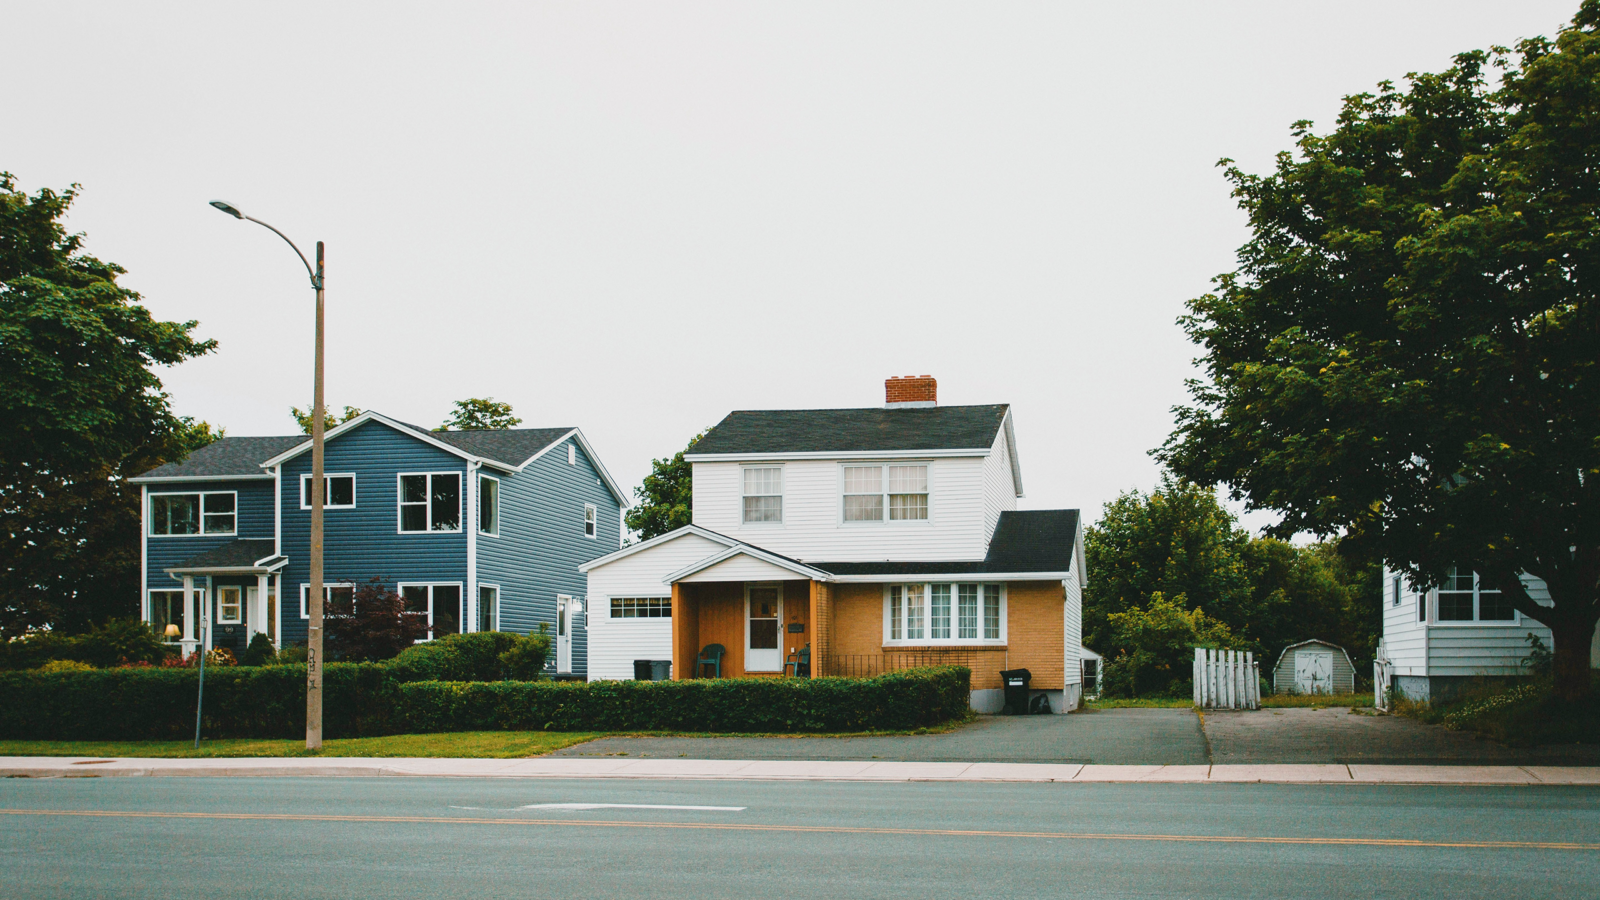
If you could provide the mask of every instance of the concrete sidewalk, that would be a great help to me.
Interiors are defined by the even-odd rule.
[[[946,781],[951,782],[1191,783],[1546,785],[1600,785],[1600,767],[1520,766],[1445,766],[1330,764],[1272,765],[1108,765],[941,762],[573,758],[487,759],[371,758],[109,759],[61,757],[0,757],[0,777],[59,778],[164,776],[279,777],[380,776],[500,778],[590,778],[880,782]]]

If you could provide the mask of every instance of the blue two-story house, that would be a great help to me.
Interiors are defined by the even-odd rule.
[[[583,596],[586,580],[576,567],[620,548],[625,497],[578,428],[431,431],[369,412],[327,431],[325,452],[324,591],[330,596],[376,578],[398,592],[413,610],[427,612],[434,637],[464,631],[500,630],[525,633],[547,624],[555,642],[555,671],[583,676],[588,668]],[[142,617],[185,649],[245,648],[257,632],[267,634],[278,648],[306,640],[308,621],[311,441],[305,436],[228,437],[130,480],[142,487]]]

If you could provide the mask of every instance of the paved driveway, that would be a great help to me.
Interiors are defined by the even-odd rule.
[[[1357,714],[1345,709],[1290,709],[1241,712],[1206,711],[1202,717],[1190,709],[1117,709],[1087,711],[1065,716],[985,717],[948,734],[839,738],[813,737],[660,737],[608,738],[559,750],[553,755],[583,757],[624,755],[647,758],[841,760],[964,761],[1146,765],[1367,763],[1372,764],[1550,765],[1600,765],[1600,746],[1582,746],[1515,749],[1406,718]]]

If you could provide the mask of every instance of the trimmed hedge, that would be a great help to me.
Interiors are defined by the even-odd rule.
[[[940,724],[965,714],[969,703],[970,671],[964,667],[912,669],[867,679],[740,679],[651,682],[403,682],[391,665],[333,663],[325,667],[324,724],[327,737],[485,730],[557,730],[753,732],[811,732],[909,729]],[[56,673],[0,672],[0,739],[55,740],[179,739],[193,735],[197,671],[189,669],[127,669]],[[305,668],[302,664],[207,669],[203,733],[210,737],[295,737],[304,733]]]

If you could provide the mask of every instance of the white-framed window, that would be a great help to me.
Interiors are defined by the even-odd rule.
[[[744,523],[783,523],[783,470],[781,466],[753,466],[742,469],[742,491],[743,513],[742,519]]]
[[[329,602],[335,599],[348,600],[353,597],[355,587],[354,583],[325,583],[323,589],[325,614]],[[309,620],[309,583],[300,583],[300,618]]]
[[[233,491],[220,492],[154,493],[149,495],[150,536],[233,535],[237,529],[237,494]]]
[[[575,444],[571,443],[568,443],[567,448],[567,456],[569,465],[576,465],[577,461]]]
[[[893,464],[850,464],[842,466],[842,504],[841,517],[844,522],[925,521],[929,519],[929,466],[925,463]]]
[[[1453,566],[1448,570],[1437,592],[1436,611],[1437,623],[1493,622],[1498,623],[1514,623],[1518,621],[1518,615],[1508,599],[1499,591],[1483,589],[1478,573]]]
[[[241,624],[243,620],[243,591],[241,587],[224,585],[216,587],[217,597],[217,624]]]
[[[498,479],[492,476],[480,473],[479,478],[479,534],[494,536],[499,536],[499,495],[500,483]]]
[[[1399,607],[1401,604],[1402,590],[1402,577],[1397,575],[1392,577],[1392,607]]]
[[[403,533],[456,532],[461,531],[461,472],[437,472],[433,473],[402,473],[397,476],[399,484],[398,508],[399,531]]]
[[[180,640],[187,611],[183,599],[182,589],[149,591],[149,622],[153,632],[164,642],[176,642]],[[202,609],[206,592],[202,587],[193,590],[197,610]],[[168,625],[177,626],[179,634],[175,636],[167,636],[166,631]]]
[[[584,504],[584,516],[583,533],[586,538],[595,539],[598,533],[598,508],[593,504]]]
[[[610,598],[610,618],[615,619],[648,618],[671,618],[671,596],[660,597],[632,597]]]
[[[914,583],[886,585],[884,597],[885,644],[997,644],[1005,641],[1005,611],[1006,593],[1003,585],[994,583]]]
[[[324,509],[347,509],[356,507],[356,476],[352,473],[324,474]],[[301,493],[300,497],[301,509],[308,510],[312,507],[311,485],[313,477],[309,473],[301,475]]]
[[[461,632],[464,613],[462,606],[462,585],[458,583],[402,583],[397,586],[409,612],[425,612],[431,629],[430,637],[434,638]]]
[[[479,585],[478,632],[499,631],[499,585]]]

